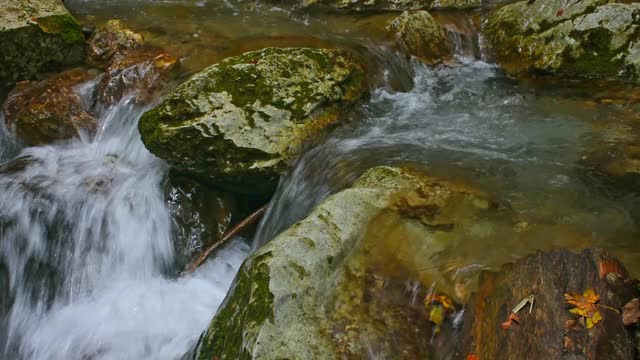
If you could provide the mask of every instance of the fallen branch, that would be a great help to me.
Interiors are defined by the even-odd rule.
[[[253,224],[261,218],[268,208],[268,203],[255,211],[224,234],[220,240],[212,245],[208,248],[189,266],[186,269],[183,273],[183,275],[186,274],[191,273],[197,269],[207,258],[212,252],[242,231],[249,225]]]

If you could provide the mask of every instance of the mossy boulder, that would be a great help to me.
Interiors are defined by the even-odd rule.
[[[299,48],[269,48],[226,59],[201,71],[172,92],[157,106],[143,115],[139,123],[141,138],[147,148],[157,156],[168,161],[176,170],[212,180],[218,185],[246,192],[267,192],[273,189],[280,174],[286,170],[289,161],[296,155],[307,140],[329,125],[336,122],[341,109],[359,98],[366,90],[363,68],[350,54],[342,50]]]
[[[497,59],[509,73],[516,74],[527,72],[558,75],[570,77],[640,80],[640,3],[611,3],[607,0],[572,0],[568,1],[552,0],[530,2],[522,1],[502,7],[489,18],[486,29],[487,36]]]
[[[412,55],[429,64],[433,64],[452,59],[453,51],[449,43],[445,32],[442,26],[426,11],[420,11],[412,12],[404,11],[398,18],[394,19],[386,29],[395,36],[397,47],[411,55]]]
[[[98,75],[96,72],[79,69],[71,69],[42,81],[26,81],[18,83],[9,95],[2,108],[7,128],[16,134],[21,140],[30,145],[38,145],[51,143],[57,141],[78,137],[82,134],[94,135],[97,125],[97,120],[88,110],[79,95],[74,91],[74,87],[90,80]]]
[[[352,187],[332,196],[316,207],[307,218],[290,227],[247,259],[241,268],[226,299],[194,351],[198,359],[320,359],[359,358],[367,352],[367,343],[385,350],[394,349],[403,354],[408,349],[416,349],[414,355],[424,355],[431,336],[423,331],[430,328],[426,315],[407,306],[401,307],[367,298],[366,272],[360,262],[369,256],[352,256],[365,234],[372,232],[374,237],[379,235],[380,229],[374,226],[384,219],[397,218],[413,236],[410,240],[425,239],[438,232],[445,234],[452,224],[478,212],[490,211],[490,203],[485,194],[466,186],[431,178],[413,170],[385,167],[368,170]],[[377,303],[374,313],[362,308],[366,303]],[[423,247],[429,248],[434,243],[422,242]],[[417,321],[424,322],[416,327],[411,326]],[[404,293],[406,277],[401,284]],[[388,357],[395,354],[383,351]],[[392,256],[387,248],[386,257]]]
[[[82,62],[84,55],[84,38],[81,26],[65,8],[60,0],[3,0],[0,13],[0,89],[8,89],[17,81],[34,78],[39,72],[56,71],[65,66],[76,64]]]

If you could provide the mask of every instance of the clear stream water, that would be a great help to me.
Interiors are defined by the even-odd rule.
[[[451,250],[426,265],[436,268],[455,257],[464,259],[460,267],[492,268],[541,248],[602,246],[620,257],[635,275],[640,275],[640,193],[611,185],[579,162],[585,151],[596,145],[600,131],[638,120],[638,110],[631,100],[638,89],[632,87],[578,83],[518,82],[508,79],[483,55],[481,38],[469,31],[478,23],[453,14],[442,15],[461,54],[455,64],[431,68],[402,58],[392,51],[381,27],[390,15],[360,16],[295,14],[277,7],[262,7],[225,1],[96,1],[70,0],[66,4],[85,22],[98,23],[109,18],[121,18],[143,33],[148,41],[182,58],[182,78],[221,58],[265,46],[316,45],[347,47],[371,60],[373,94],[349,114],[343,124],[306,151],[282,180],[268,213],[251,242],[238,237],[192,275],[177,279],[174,219],[163,187],[169,168],[145,149],[137,133],[137,120],[145,109],[126,100],[102,112],[97,137],[48,146],[24,147],[3,128],[0,137],[0,158],[4,163],[0,176],[0,291],[9,292],[13,301],[7,318],[0,328],[0,359],[175,359],[181,356],[203,331],[223,299],[237,269],[250,251],[305,215],[321,200],[348,185],[370,166],[411,164],[423,167],[433,175],[470,182],[507,204],[528,223],[549,225],[552,230],[569,234],[565,236],[543,233],[532,239],[483,238]]]

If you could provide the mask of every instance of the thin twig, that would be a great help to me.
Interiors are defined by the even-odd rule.
[[[266,211],[268,207],[268,203],[255,211],[224,234],[220,240],[212,245],[203,253],[187,268],[183,274],[191,273],[197,269],[207,258],[212,252],[242,231],[249,225],[254,223],[259,220]]]
[[[616,313],[620,314],[620,311],[612,307],[605,305],[599,304],[595,304],[599,307],[605,308],[611,310],[615,311]]]

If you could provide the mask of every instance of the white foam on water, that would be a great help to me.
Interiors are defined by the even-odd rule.
[[[178,279],[167,278],[174,261],[172,222],[163,190],[167,166],[144,148],[137,131],[137,121],[144,110],[127,99],[101,115],[99,132],[93,141],[75,140],[65,143],[23,149],[15,162],[5,165],[0,177],[0,260],[8,269],[13,303],[6,320],[6,329],[0,329],[0,359],[174,359],[183,355],[204,330],[222,301],[241,263],[248,253],[248,247],[241,239],[229,245],[194,274]]]

